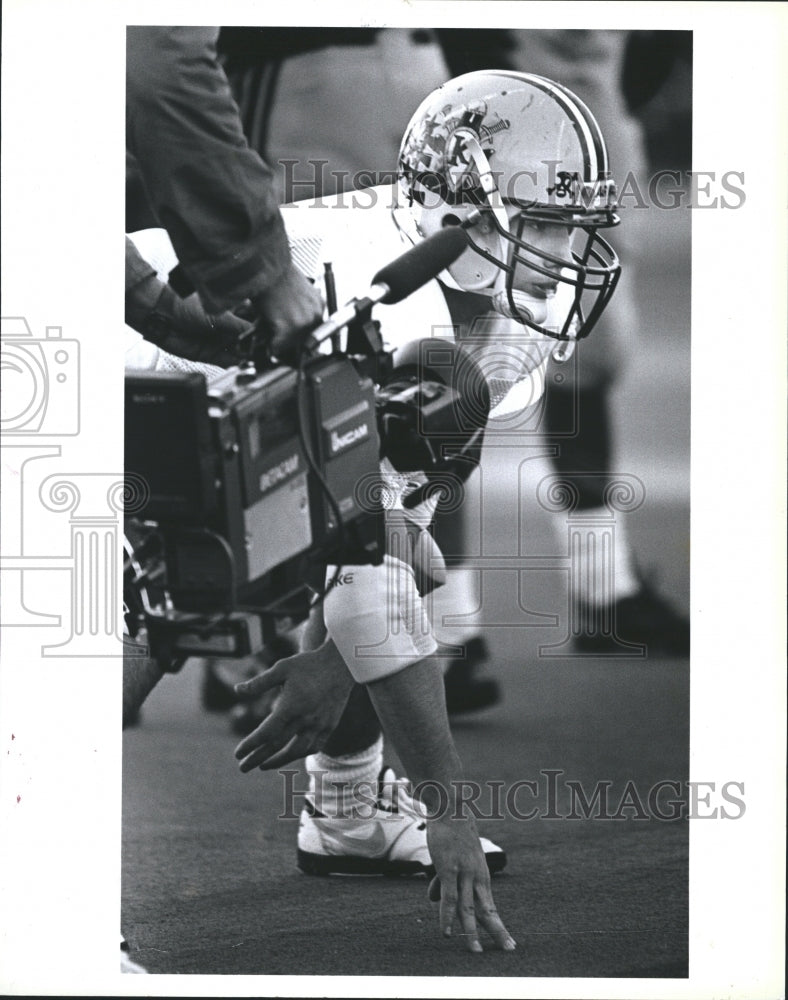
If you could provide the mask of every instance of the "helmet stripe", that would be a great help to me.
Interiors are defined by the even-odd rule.
[[[573,92],[563,85],[542,77],[543,81],[564,94],[570,106],[574,106],[579,119],[583,126],[587,126],[593,142],[597,160],[598,171],[605,173],[609,170],[609,165],[607,154],[606,144],[599,126],[594,115],[585,103]]]
[[[528,83],[554,98],[578,128],[578,135],[586,164],[589,179],[596,178],[609,170],[605,144],[598,125],[590,110],[569,90],[549,79],[532,74],[509,71],[493,71],[493,75]]]

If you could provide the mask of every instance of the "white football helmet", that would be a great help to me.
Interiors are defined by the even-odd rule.
[[[621,269],[616,253],[596,230],[618,224],[615,185],[610,174],[605,143],[595,119],[586,106],[568,88],[536,75],[506,71],[472,72],[453,79],[427,97],[410,120],[401,145],[398,167],[401,200],[393,215],[397,224],[414,243],[447,225],[464,225],[471,246],[440,278],[448,287],[489,296],[493,309],[546,336],[565,341],[582,338],[590,332],[613,294]],[[558,223],[571,229],[571,248],[563,259],[527,242],[528,224]],[[537,298],[518,289],[516,285],[540,282],[531,272],[526,282],[516,280],[519,268],[527,268],[555,287]]]

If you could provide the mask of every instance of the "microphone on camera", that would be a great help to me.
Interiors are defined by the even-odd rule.
[[[374,277],[371,291],[380,288],[386,288],[386,293],[378,300],[384,304],[396,304],[437,276],[457,259],[468,245],[465,230],[458,226],[449,226],[435,233],[379,270]]]
[[[396,304],[436,277],[456,260],[467,247],[467,238],[463,229],[457,225],[443,229],[432,235],[380,269],[373,278],[372,284],[363,299],[353,299],[312,331],[304,350],[312,350],[325,340],[335,334],[362,313],[376,304]]]

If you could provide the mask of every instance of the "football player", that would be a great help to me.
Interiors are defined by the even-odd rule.
[[[344,299],[408,242],[415,243],[448,226],[464,227],[468,249],[434,281],[383,315],[383,335],[403,359],[417,338],[458,343],[485,384],[477,408],[490,434],[497,422],[527,411],[542,397],[548,364],[564,362],[593,328],[613,294],[621,270],[617,256],[600,231],[617,224],[615,188],[601,131],[589,109],[565,87],[541,77],[517,72],[473,72],[450,81],[427,98],[413,116],[402,141],[396,184],[282,209],[296,261],[311,254],[315,262],[330,260]],[[391,546],[382,566],[353,567],[329,593],[307,628],[303,651],[237,688],[244,697],[279,688],[271,715],[236,748],[242,771],[273,768],[305,756],[310,785],[298,834],[298,866],[309,873],[436,872],[443,895],[441,923],[446,931],[457,914],[472,951],[480,948],[473,911],[501,945],[502,932],[484,916],[491,899],[485,873],[503,868],[506,858],[499,846],[476,838],[468,814],[450,797],[449,823],[431,783],[450,796],[460,773],[447,721],[438,643],[425,604],[419,553],[433,566],[439,562],[426,531],[440,500],[472,488],[469,464],[446,467],[439,453],[431,467],[406,449],[385,449],[382,470],[388,498]],[[419,802],[383,763],[379,717],[413,781],[425,789]],[[409,548],[402,531],[419,541]]]

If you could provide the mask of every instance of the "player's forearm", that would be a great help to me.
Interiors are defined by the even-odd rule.
[[[456,784],[462,777],[461,763],[452,738],[447,717],[442,670],[436,658],[428,657],[398,672],[369,683],[367,687],[372,701],[388,739],[396,750],[415,789],[420,792],[420,798],[431,814],[443,811],[452,800]]]

